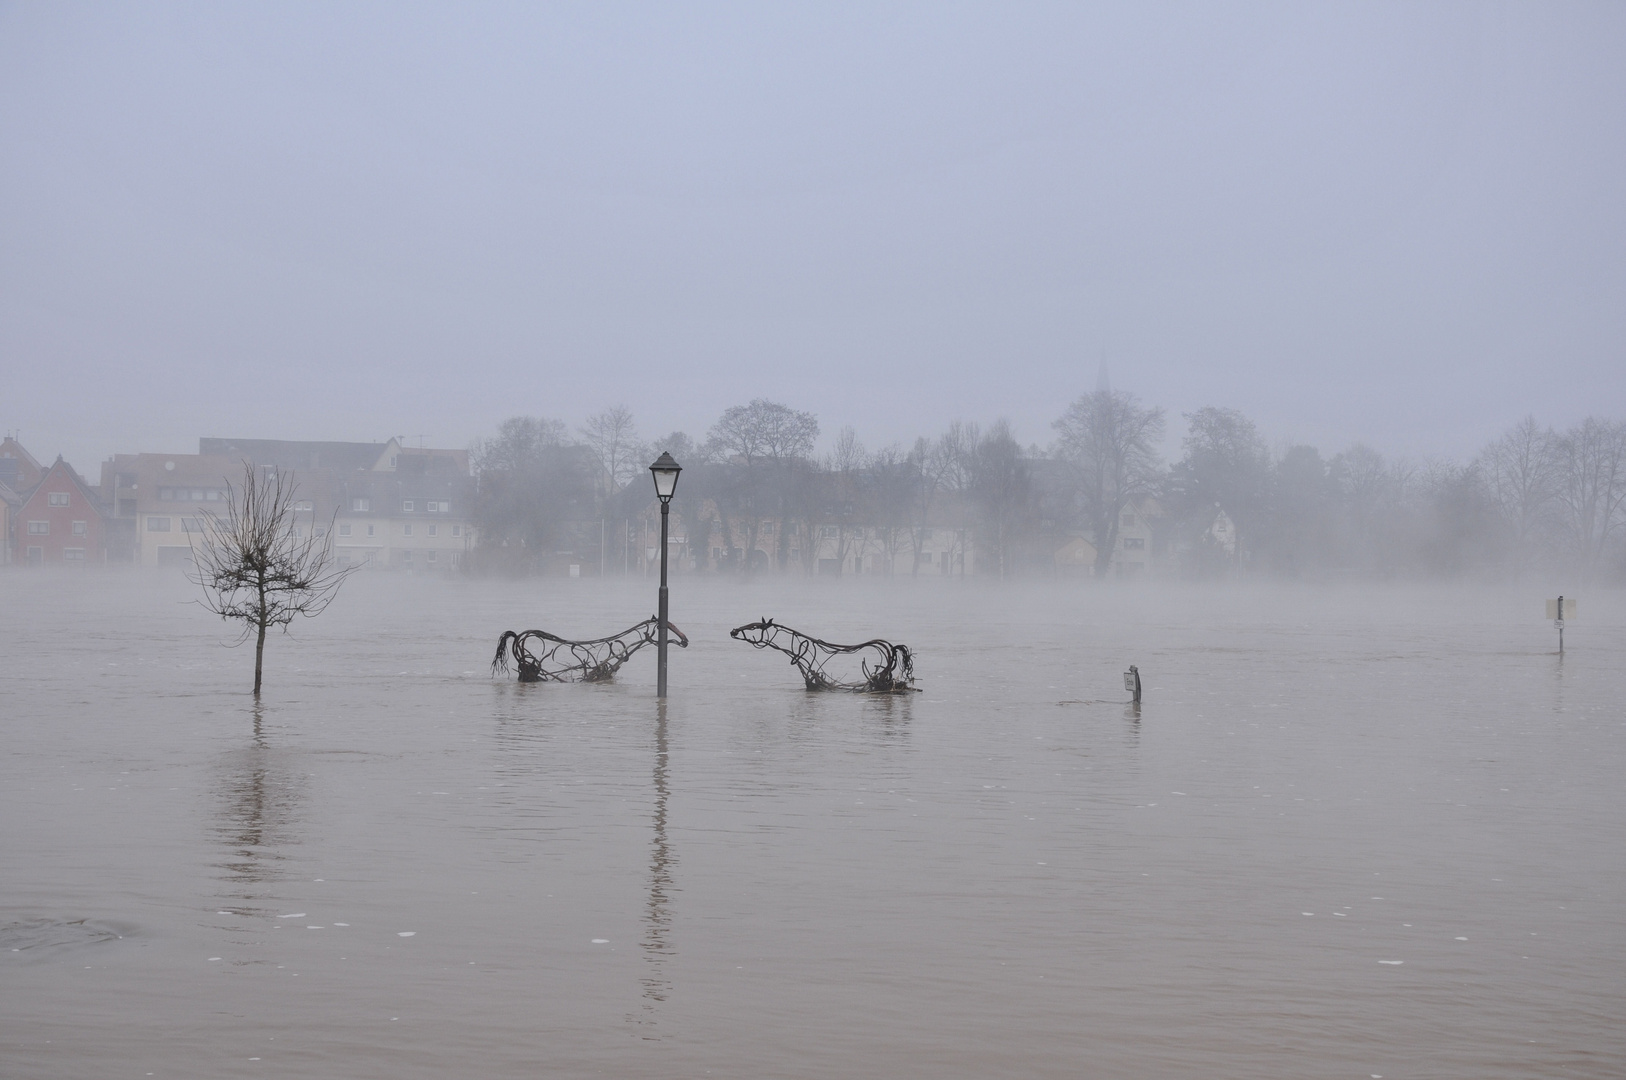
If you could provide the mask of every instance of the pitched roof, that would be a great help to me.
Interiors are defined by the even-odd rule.
[[[59,455],[37,484],[33,485],[22,497],[22,502],[27,503],[42,489],[53,474],[61,473],[67,476],[97,513],[106,515],[108,511],[98,492],[85,483],[76,470]]]

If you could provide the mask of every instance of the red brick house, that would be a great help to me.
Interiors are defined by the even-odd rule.
[[[13,516],[11,538],[16,562],[32,565],[101,563],[106,559],[105,512],[99,499],[68,464],[59,456],[35,487],[22,496],[22,503]]]

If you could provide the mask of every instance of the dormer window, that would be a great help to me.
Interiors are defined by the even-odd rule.
[[[366,498],[352,498],[352,512],[366,512],[370,511],[370,499]]]
[[[403,512],[414,512],[414,500],[404,500],[402,506]]]

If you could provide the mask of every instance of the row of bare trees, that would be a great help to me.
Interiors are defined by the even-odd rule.
[[[660,450],[670,450],[685,466],[682,494],[691,550],[705,569],[818,572],[821,558],[839,567],[854,553],[874,557],[890,573],[919,573],[927,547],[974,549],[976,572],[995,576],[1052,571],[1058,547],[1079,536],[1094,545],[1096,576],[1110,574],[1126,513],[1154,523],[1153,560],[1172,572],[1190,575],[1380,576],[1437,575],[1515,576],[1563,569],[1590,576],[1626,574],[1626,425],[1592,417],[1562,433],[1525,419],[1467,463],[1391,460],[1361,443],[1327,457],[1310,445],[1273,449],[1251,420],[1236,410],[1210,407],[1187,414],[1179,458],[1169,463],[1159,454],[1167,428],[1165,413],[1106,385],[1071,402],[1055,423],[1050,446],[1020,445],[1007,423],[953,423],[938,435],[866,450],[851,428],[841,428],[818,455],[820,426],[813,414],[760,398],[725,410],[701,440],[679,432],[646,442],[624,406],[595,415],[573,435],[562,422],[516,416],[473,450],[481,497],[477,522],[485,564],[537,569],[549,555],[603,544],[602,521],[631,521],[647,510],[650,494],[643,469]]]
[[[1098,569],[1104,571],[1124,507],[1149,503],[1155,507],[1163,552],[1170,563],[1192,574],[1240,573],[1520,577],[1535,572],[1569,572],[1588,578],[1626,576],[1626,425],[1594,417],[1559,432],[1526,417],[1468,462],[1391,460],[1361,443],[1325,459],[1316,447],[1295,444],[1275,453],[1253,423],[1237,410],[1209,407],[1187,415],[1182,458],[1165,468],[1155,452],[1164,424],[1162,410],[1142,406],[1129,394],[1104,388],[1076,400],[1056,425],[1060,437],[1052,454],[1069,465],[1060,515],[1077,523],[1099,549]],[[1223,543],[1213,527],[1222,512],[1232,528]]]

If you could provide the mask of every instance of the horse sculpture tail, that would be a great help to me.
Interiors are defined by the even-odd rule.
[[[511,639],[518,639],[515,631],[505,631],[499,640],[491,667],[493,676],[500,672],[506,674],[507,670],[506,654],[508,645]]]

